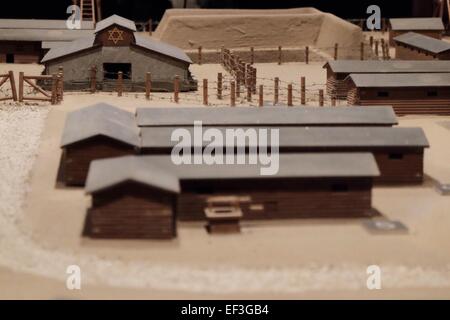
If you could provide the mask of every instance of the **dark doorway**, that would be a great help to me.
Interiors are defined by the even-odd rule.
[[[104,74],[104,78],[107,79],[113,79],[113,80],[118,78],[118,74],[120,71],[123,72],[123,79],[131,79],[131,73],[132,67],[131,63],[105,63],[103,64]]]
[[[14,63],[15,61],[14,54],[9,53],[9,54],[6,55],[6,63]]]

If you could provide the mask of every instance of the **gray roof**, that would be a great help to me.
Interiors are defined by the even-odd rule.
[[[43,58],[41,62],[43,63],[60,57],[84,50],[92,48],[94,44],[95,36],[91,34],[91,36],[78,39],[77,40],[56,45],[51,48]]]
[[[227,107],[207,108],[203,107],[193,108],[186,107],[176,108],[137,108],[137,122],[139,126],[192,126],[194,121],[201,120],[204,126],[238,126],[242,125],[253,126],[311,126],[318,125],[322,126],[331,125],[393,125],[398,123],[392,107],[365,107],[361,108],[353,106],[351,107],[298,107],[294,108],[286,107],[275,107],[259,108],[241,107],[231,108]]]
[[[279,146],[282,148],[290,147],[301,148],[318,148],[322,149],[341,148],[351,148],[366,147],[375,148],[398,147],[429,147],[429,143],[422,129],[420,128],[410,128],[390,127],[386,128],[380,127],[312,127],[308,128],[296,127],[283,127],[279,129]],[[171,140],[171,134],[177,127],[150,127],[141,129],[141,143],[142,148],[171,148],[178,143]],[[221,131],[223,137],[225,137],[225,127],[214,128]],[[188,130],[193,138],[193,127],[183,128]],[[225,141],[225,145],[231,143],[238,144],[238,142]],[[202,141],[204,147],[211,143]],[[248,145],[248,141],[245,141],[243,146]],[[241,128],[239,129],[246,130],[247,128]],[[219,142],[217,145],[222,146]],[[244,137],[243,133],[240,137]]]
[[[336,73],[446,73],[446,72],[450,73],[450,61],[442,60],[405,61],[399,60],[384,60],[380,61],[376,60],[333,60],[326,63],[324,67],[325,69],[328,65],[332,71]]]
[[[392,30],[404,31],[413,30],[435,30],[444,31],[444,25],[441,18],[394,18],[390,19],[390,23]]]
[[[155,187],[159,189],[179,194],[180,190],[179,178],[170,171],[160,167],[151,161],[142,161],[142,158],[134,156],[124,156],[126,157],[97,160],[91,162],[86,183],[85,189],[87,193],[97,192],[127,181],[132,181]]]
[[[118,25],[123,27],[132,31],[137,31],[136,26],[134,22],[130,20],[114,14],[114,15],[100,21],[96,24],[95,33],[97,33],[113,25]]]
[[[170,156],[130,156],[93,161],[89,171],[86,186],[86,193],[93,193],[127,181],[135,181],[173,192],[180,192],[179,180],[206,180],[229,179],[263,179],[261,180],[288,178],[341,178],[374,177],[379,176],[379,171],[373,155],[369,153],[306,153],[302,154],[279,154],[279,170],[277,174],[263,177],[260,173],[260,165],[239,164],[227,165],[176,165],[172,163]]]
[[[385,88],[392,87],[390,88],[401,87],[450,87],[450,73],[424,73],[414,76],[407,74],[350,74],[349,77],[357,87],[370,87]]]
[[[394,41],[411,46],[417,48],[425,50],[429,52],[437,54],[445,52],[450,50],[450,43],[445,41],[439,40],[431,37],[416,33],[412,32],[407,33],[403,34],[394,38]],[[449,63],[450,61],[445,61]]]
[[[0,29],[44,29],[49,30],[60,29],[62,30],[67,28],[66,24],[66,20],[57,20],[35,19],[0,19]],[[81,30],[88,29],[93,30],[94,26],[93,22],[89,21],[81,21]]]
[[[139,147],[140,143],[139,130],[136,125],[134,115],[131,113],[110,105],[104,103],[100,103],[95,105],[88,107],[69,113],[66,119],[65,127],[62,136],[61,147],[65,147],[72,144],[97,136],[103,136],[111,138],[132,146]]]
[[[163,54],[174,58],[180,60],[190,63],[192,63],[192,61],[187,55],[184,51],[179,48],[152,38],[148,36],[141,35],[135,32],[136,45],[143,48]]]

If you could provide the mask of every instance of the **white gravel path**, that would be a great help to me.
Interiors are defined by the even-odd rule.
[[[106,260],[96,256],[78,252],[57,252],[43,247],[29,235],[24,233],[18,226],[22,215],[22,208],[28,188],[27,183],[39,145],[40,137],[49,108],[45,107],[18,107],[6,106],[0,108],[0,266],[4,266],[17,272],[25,272],[65,281],[65,271],[67,266],[76,263],[81,267],[83,285],[92,284],[182,291],[204,293],[297,293],[315,290],[348,290],[366,288],[366,266],[353,264],[349,265],[323,266],[311,265],[288,269],[261,269],[257,270],[238,268],[193,269],[188,266],[162,265],[145,261]],[[450,287],[450,271],[448,267],[440,269],[406,268],[402,266],[382,266],[382,284],[384,288],[395,288],[416,287],[439,288]]]

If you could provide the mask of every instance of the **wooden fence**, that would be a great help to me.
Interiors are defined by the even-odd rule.
[[[18,100],[14,75],[15,74],[11,71],[10,71],[6,74],[4,74],[0,75],[0,88],[9,82],[11,91],[11,96],[5,95],[4,97],[0,97],[0,101],[4,101],[9,100],[17,101]]]

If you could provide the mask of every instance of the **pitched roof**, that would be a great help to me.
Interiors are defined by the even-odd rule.
[[[435,18],[394,18],[390,19],[390,23],[392,30],[404,31],[413,30],[437,30],[442,31],[445,29],[441,18],[433,17]]]
[[[309,148],[329,149],[338,148],[357,148],[402,147],[430,147],[422,128],[378,127],[312,127],[308,128],[300,127],[283,127],[279,129],[279,148]],[[171,148],[179,142],[171,141],[172,132],[178,127],[148,127],[141,129],[141,147],[150,149],[167,148]],[[194,143],[194,136],[193,127],[183,128],[188,130]],[[225,138],[225,133],[226,127],[216,127]],[[206,146],[211,143],[202,141],[202,146]],[[243,146],[248,146],[248,140]],[[244,131],[249,128],[241,127]],[[225,141],[225,145],[231,141]],[[235,140],[233,144],[239,144]],[[222,146],[221,141],[217,145]],[[270,138],[268,142],[270,146]]]
[[[384,88],[393,87],[391,88],[400,87],[450,87],[450,73],[422,73],[412,77],[411,74],[402,74],[351,74],[346,78],[351,80],[357,87],[375,87]]]
[[[55,45],[51,47],[51,48],[43,58],[41,61],[42,63],[77,52],[92,48],[94,45],[95,36],[92,35],[87,37],[81,38],[76,40]]]
[[[140,143],[139,130],[136,125],[134,115],[131,113],[110,105],[104,103],[100,103],[95,105],[71,112],[67,117],[61,143],[61,147],[65,147],[72,144],[97,136],[102,136],[109,137],[135,147],[139,147]]]
[[[184,51],[179,48],[152,38],[148,36],[144,36],[137,33],[135,33],[136,45],[143,48],[163,54],[174,58],[180,60],[190,63],[192,63],[192,61],[187,55]]]
[[[170,156],[130,156],[92,161],[86,185],[86,193],[93,193],[127,181],[134,181],[142,183],[172,192],[180,192],[179,181],[187,180],[250,179],[259,179],[263,180],[289,178],[321,178],[362,177],[376,177],[380,174],[373,155],[369,153],[305,153],[301,154],[279,154],[279,170],[277,174],[269,176],[261,176],[260,171],[261,165],[242,164],[224,165],[217,164],[211,165],[204,164],[190,165],[176,165],[172,163]]]
[[[209,108],[198,107],[198,108],[181,107],[175,108],[138,108],[136,113],[138,126],[192,126],[196,120],[201,120],[204,126],[296,126],[305,126],[348,125],[394,125],[398,123],[392,107],[370,107],[360,108],[354,107],[321,107],[323,108],[309,107],[294,108],[284,107],[250,108],[246,107],[231,108],[227,107]]]
[[[437,54],[448,51],[450,50],[450,42],[439,40],[431,37],[416,33],[412,32],[407,33],[403,34],[394,38],[394,41],[411,46],[417,48],[425,50],[429,52]],[[449,63],[450,61],[445,61]]]
[[[134,22],[130,20],[114,14],[114,15],[100,21],[96,24],[95,33],[97,33],[113,25],[118,25],[130,30],[134,32],[137,31],[136,26]]]
[[[180,188],[179,179],[170,171],[160,167],[151,161],[142,161],[141,158],[133,156],[124,156],[126,157],[97,160],[91,162],[86,183],[85,189],[87,193],[97,192],[128,181],[137,182],[163,190],[175,193],[180,193]]]
[[[442,60],[427,60],[413,61],[391,60],[346,60],[335,60],[329,61],[324,65],[325,69],[328,65],[332,71],[336,73],[446,73],[446,72],[450,73],[450,61]]]

